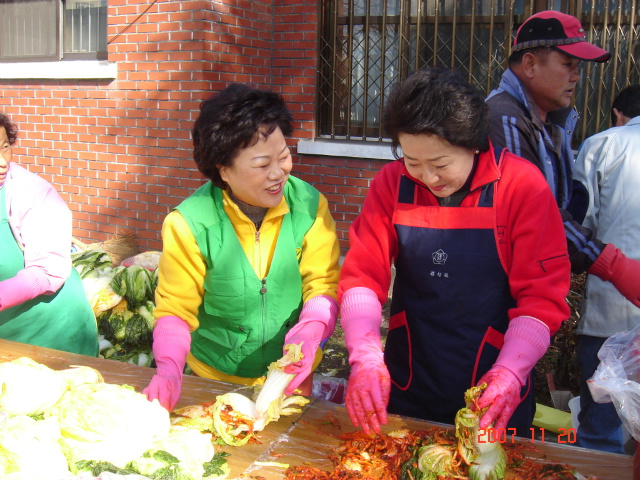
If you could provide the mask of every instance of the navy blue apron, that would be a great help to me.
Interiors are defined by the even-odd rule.
[[[388,336],[385,347],[385,361],[392,379],[389,412],[453,425],[456,412],[464,406],[464,392],[473,385],[493,366],[503,342],[508,323],[508,310],[516,305],[509,291],[508,278],[499,259],[494,231],[496,213],[493,203],[494,184],[484,185],[478,207],[445,207],[416,205],[416,189],[423,188],[403,175],[400,184],[399,195],[393,219],[399,243]],[[531,374],[529,385],[524,387],[520,395],[524,398],[511,419],[509,427],[518,428],[518,435],[528,437],[535,410]]]

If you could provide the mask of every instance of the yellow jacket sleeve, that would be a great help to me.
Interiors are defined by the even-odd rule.
[[[170,315],[177,316],[189,324],[191,331],[195,330],[199,325],[197,316],[204,294],[204,279],[206,271],[206,264],[194,237],[184,218],[178,211],[174,210],[168,214],[163,223],[162,232],[163,249],[158,268],[158,285],[155,295],[156,307],[153,314],[156,320],[163,316]]]
[[[336,232],[335,224],[328,207],[328,200],[320,193],[317,215],[314,223],[303,240],[300,264],[300,270],[303,286],[303,303],[318,295],[326,295],[337,300],[337,287],[339,276],[339,267],[340,247]]]

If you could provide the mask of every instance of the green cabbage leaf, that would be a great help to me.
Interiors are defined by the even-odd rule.
[[[131,470],[151,478],[157,478],[172,472],[179,480],[199,480],[204,477],[210,463],[214,458],[214,449],[212,441],[212,435],[208,433],[202,433],[196,430],[178,426],[173,426],[169,435],[154,442],[149,449],[139,458],[128,464]],[[229,470],[225,462],[219,462],[220,473],[218,475],[228,474]]]

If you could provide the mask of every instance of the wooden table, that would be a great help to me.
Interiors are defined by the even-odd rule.
[[[327,470],[331,470],[331,463],[325,458],[340,442],[336,435],[354,430],[344,406],[313,398],[300,414],[282,417],[279,421],[269,424],[259,435],[260,444],[249,444],[239,447],[216,447],[231,453],[227,459],[231,470],[230,479],[247,480],[251,479],[282,480],[284,468],[268,463],[282,463],[292,465],[308,464]],[[115,361],[84,356],[12,342],[0,339],[0,363],[25,356],[56,370],[68,368],[73,365],[85,365],[97,369],[108,383],[131,385],[140,391],[147,386],[155,370]],[[595,475],[601,480],[632,480],[633,457],[580,448],[568,444],[542,443],[536,439],[534,446],[540,452],[535,455],[548,462],[572,464],[583,476]],[[185,376],[179,407],[213,401],[217,395],[233,391],[250,394],[249,388],[192,376]],[[382,428],[385,433],[402,428],[420,431],[437,425],[432,423],[390,414],[388,424]],[[519,439],[517,441],[531,444],[531,440]]]

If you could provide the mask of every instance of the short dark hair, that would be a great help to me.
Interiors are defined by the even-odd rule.
[[[640,115],[640,84],[634,84],[626,87],[618,93],[612,104],[611,111],[611,121],[614,126],[616,122],[616,118],[613,112],[614,108],[627,117],[632,118]]]
[[[200,172],[216,186],[222,188],[226,184],[220,177],[218,166],[231,166],[239,150],[255,144],[261,135],[268,136],[278,127],[286,137],[292,133],[292,116],[281,96],[273,92],[257,89],[246,85],[233,83],[201,103],[199,115],[195,122],[191,132],[194,147],[193,157]]]
[[[399,133],[414,134],[431,134],[441,137],[453,145],[484,151],[489,148],[490,116],[484,97],[480,92],[463,79],[459,73],[442,68],[430,67],[415,72],[405,80],[393,87],[384,107],[382,118],[383,127],[392,140],[393,154],[398,158]]]
[[[0,127],[4,127],[7,136],[9,141],[10,145],[13,145],[16,141],[18,134],[18,129],[16,125],[12,123],[8,116],[7,117],[4,113],[0,113]]]

